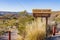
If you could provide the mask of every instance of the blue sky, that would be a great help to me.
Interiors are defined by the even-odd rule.
[[[29,12],[33,11],[31,10],[34,9],[47,9],[45,8],[50,9],[51,9],[55,11],[59,11],[60,9],[60,0],[0,0],[0,11],[17,11],[15,12],[26,10]]]

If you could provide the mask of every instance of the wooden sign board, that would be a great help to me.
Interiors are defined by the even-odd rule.
[[[33,9],[33,16],[36,17],[50,17],[51,11],[50,9]]]

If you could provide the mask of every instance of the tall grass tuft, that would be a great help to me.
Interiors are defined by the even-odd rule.
[[[26,27],[26,33],[25,40],[44,40],[44,39],[46,35],[45,36],[46,32],[45,27],[46,27],[46,23],[45,22],[41,22],[41,18],[39,19],[35,20],[37,21],[32,22],[32,24],[27,24]],[[44,20],[44,19],[43,18],[43,20]]]

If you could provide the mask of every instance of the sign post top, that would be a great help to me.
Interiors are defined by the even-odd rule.
[[[33,9],[33,13],[51,13],[51,9]]]

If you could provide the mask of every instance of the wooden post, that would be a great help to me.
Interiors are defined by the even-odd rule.
[[[53,33],[53,37],[55,35],[56,31],[56,25],[53,25],[53,31],[52,29]]]
[[[11,40],[11,31],[8,31],[8,37],[9,35],[8,40]]]
[[[48,17],[46,17],[46,39],[48,35],[47,36],[47,32],[48,22]]]

